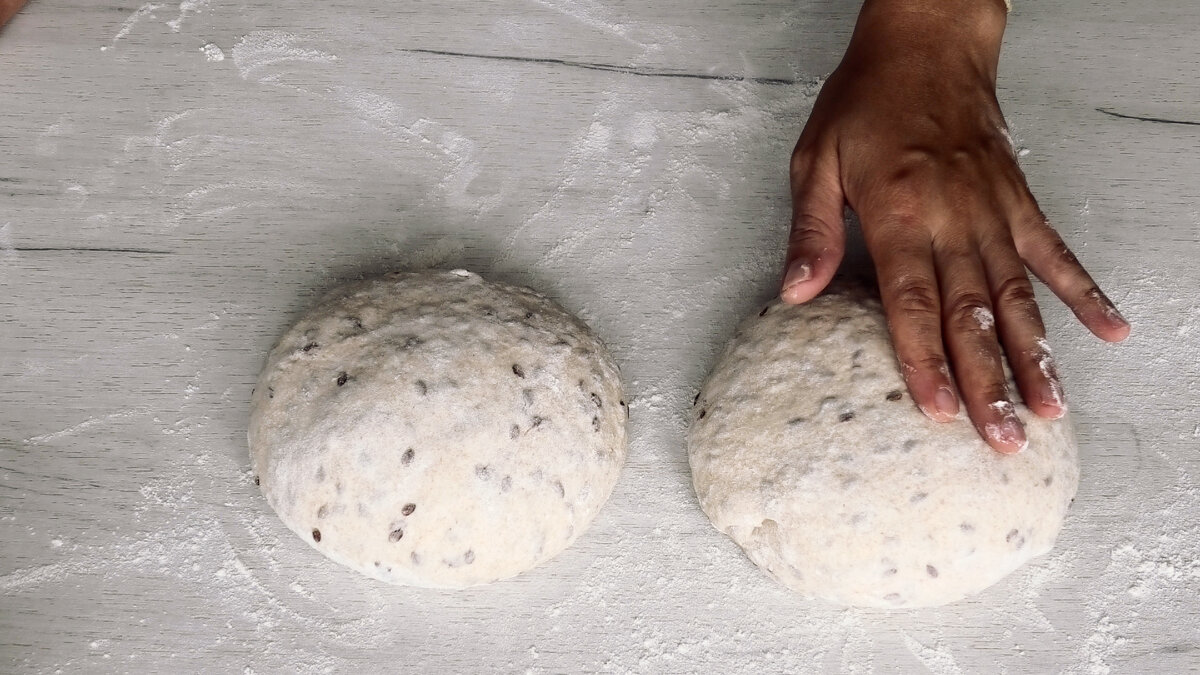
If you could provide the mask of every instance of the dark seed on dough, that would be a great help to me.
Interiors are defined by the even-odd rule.
[[[517,377],[521,378],[525,378],[525,373],[523,369],[517,364],[513,364],[512,371]]]
[[[1048,476],[1046,476],[1043,480],[1043,482],[1044,486],[1048,487],[1053,484],[1053,480],[1054,480],[1052,475]]]
[[[536,416],[532,418],[531,424],[531,428],[537,428],[541,426],[545,420],[541,416]]]
[[[345,372],[340,372],[336,380],[337,386],[341,387],[345,385],[349,378],[348,374]]]
[[[408,516],[413,514],[415,510],[416,506],[414,503],[409,503],[404,505],[401,512],[403,516]]]
[[[698,419],[703,419],[706,417],[707,413],[706,409],[702,409],[698,415]]]
[[[960,524],[960,530],[964,532],[970,532],[974,531],[974,526],[968,523],[964,522]]]
[[[273,400],[274,396],[274,391],[273,387],[268,387],[268,398]]]
[[[534,314],[532,311],[527,311],[524,316],[524,319],[527,320],[533,318]]]
[[[475,560],[475,555],[473,550],[468,550],[464,555],[463,559],[466,564],[472,564]]]
[[[560,497],[561,498],[565,498],[565,489],[563,483],[560,481],[555,481],[554,485]]]
[[[698,392],[695,396],[693,402],[693,406],[695,406],[698,402],[700,397],[700,393]]]
[[[935,567],[931,565],[926,565],[926,571],[929,576],[933,578],[938,578],[938,571]]]
[[[423,396],[427,394],[428,387],[425,381],[421,380],[416,380],[415,386],[419,394]]]
[[[310,342],[302,347],[302,352],[306,353],[320,346],[315,342]]]
[[[846,422],[851,420],[855,417],[853,412],[847,412],[841,414],[839,418],[839,422]]]
[[[889,401],[898,401],[902,399],[903,393],[899,390],[893,390],[886,395],[886,399]]]
[[[404,534],[403,530],[400,528],[396,528],[389,533],[388,538],[389,542],[395,543],[401,540]]]
[[[759,314],[759,318],[760,317],[764,316],[767,312],[771,306],[767,306],[763,308]]]
[[[402,454],[401,461],[403,465],[407,465],[411,463],[414,459],[415,453],[413,448],[409,448]]]
[[[314,541],[319,543],[321,540],[321,533],[319,529],[314,528],[312,531],[312,537]]]
[[[1019,536],[1019,532],[1016,528],[1008,532],[1005,539],[1006,543],[1011,543]]]
[[[888,576],[895,576],[898,572],[897,568],[892,567],[888,569],[883,572],[883,576],[887,577]]]
[[[257,486],[261,485],[261,481],[259,476],[255,476],[254,479],[254,484]]]
[[[599,395],[595,393],[591,393],[591,399],[594,405],[598,408],[602,408],[602,401]]]
[[[595,432],[599,432],[601,429],[601,422],[598,416],[594,416],[592,419],[592,426]]]

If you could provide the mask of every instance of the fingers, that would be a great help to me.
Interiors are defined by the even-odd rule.
[[[917,231],[898,226],[892,232],[868,237],[868,245],[872,250],[888,325],[904,379],[914,401],[927,416],[936,421],[945,422],[957,417],[959,405],[951,384],[950,374],[942,342],[941,306],[930,240]]]
[[[1018,253],[1033,273],[1047,285],[1074,313],[1085,326],[1099,338],[1111,342],[1123,341],[1130,334],[1130,325],[1102,291],[1061,238],[1049,225],[1040,212],[1035,211],[1013,230]]]
[[[997,331],[1025,405],[1037,415],[1053,419],[1059,418],[1067,411],[1063,391],[1049,345],[1045,338],[1045,328],[1036,301],[1033,288],[1012,242],[1007,237],[999,238],[983,245],[989,256],[985,269],[994,307]]]
[[[792,166],[793,214],[781,291],[783,301],[792,304],[800,304],[813,298],[825,288],[834,275],[843,257],[845,246],[843,211],[844,198],[841,189],[835,156],[831,154],[803,159],[798,153]]]
[[[992,448],[1004,453],[1020,452],[1027,444],[1026,435],[1010,398],[1003,366],[990,288],[978,250],[970,239],[957,238],[954,242],[944,247],[935,246],[935,259],[942,292],[942,319],[946,349],[953,363],[960,394],[969,416],[979,432]]]

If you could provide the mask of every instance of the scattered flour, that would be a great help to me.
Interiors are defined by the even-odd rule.
[[[986,331],[990,331],[994,326],[995,322],[993,313],[989,310],[983,307],[976,307],[972,313],[981,330]]]
[[[173,32],[180,32],[184,22],[189,16],[203,12],[209,4],[211,0],[183,0],[178,6],[179,14],[177,18],[166,22]]]
[[[80,617],[61,618],[80,639],[49,656],[66,672],[95,669],[87,651],[112,657],[103,670],[185,670],[198,664],[231,672],[329,672],[361,670],[363,651],[399,658],[415,671],[433,671],[462,646],[462,636],[497,659],[476,663],[475,671],[891,673],[908,651],[932,673],[1062,671],[1080,674],[1187,671],[1187,651],[1172,661],[1138,661],[1134,648],[1166,650],[1200,642],[1199,498],[1177,455],[1200,437],[1194,409],[1165,409],[1152,389],[1139,390],[1113,419],[1136,419],[1141,441],[1105,421],[1082,420],[1088,448],[1116,448],[1125,455],[1084,457],[1084,484],[1059,547],[983,598],[937,611],[886,615],[803,604],[765,577],[698,512],[682,450],[684,420],[709,358],[744,310],[772,291],[788,210],[780,188],[787,155],[820,83],[768,90],[735,82],[647,81],[597,74],[595,107],[552,139],[563,144],[562,165],[547,177],[546,201],[505,212],[519,217],[493,228],[496,269],[545,280],[594,320],[632,377],[631,456],[616,493],[587,537],[540,575],[463,596],[393,592],[339,575],[283,528],[256,494],[240,435],[250,384],[231,366],[229,344],[244,340],[264,314],[259,305],[210,322],[206,307],[174,337],[113,346],[105,355],[13,364],[20,377],[75,377],[103,364],[133,362],[153,346],[156,362],[171,364],[174,410],[146,409],[133,393],[123,407],[91,411],[0,448],[4,486],[32,492],[35,479],[13,472],[14,457],[66,453],[84,463],[135,437],[154,444],[121,480],[102,474],[68,488],[85,500],[115,484],[142,487],[117,495],[117,513],[81,514],[89,528],[71,529],[3,502],[2,531],[30,554],[0,573],[0,599],[6,607],[62,600],[64,588],[81,604]],[[471,192],[506,150],[484,127],[461,126],[379,84],[348,81],[351,50],[293,28],[249,32],[224,50],[212,42],[199,49],[209,62],[229,57],[242,80],[301,91],[314,109],[362,126],[394,169],[428,173],[430,189],[467,223],[487,211],[489,197]],[[347,196],[280,171],[246,177],[233,169],[262,157],[315,158],[270,142],[278,128],[253,127],[262,137],[234,139],[193,134],[188,126],[209,112],[184,110],[149,122],[111,162],[78,173],[93,202],[106,191],[123,195],[93,222],[137,234],[178,226],[205,243],[197,218],[223,224],[250,205],[278,213],[318,199]],[[1078,374],[1120,369],[1171,374],[1170,383],[1197,395],[1195,352],[1199,308],[1193,290],[1165,273],[1114,266],[1102,284],[1127,291],[1118,301],[1137,323],[1132,343],[1113,353],[1080,341],[1068,360]],[[539,0],[539,5],[652,53],[659,39],[591,0]],[[431,242],[385,253],[402,262],[439,264],[481,244],[436,237]],[[132,632],[151,625],[161,653],[130,654],[127,642],[98,635],[92,604],[103,607],[106,623]],[[742,249],[713,251],[724,239],[677,230],[679,223],[714,224],[763,234],[737,239]],[[117,46],[166,4],[146,2],[129,14],[104,50]],[[596,283],[598,271],[617,269],[640,281],[634,301]],[[205,0],[183,0],[168,27],[181,33],[196,16],[216,9]],[[66,118],[48,128],[33,152],[50,157],[73,131]],[[13,274],[15,220],[0,227],[0,276]],[[128,588],[170,589],[168,607],[141,605]],[[738,219],[753,199],[775,204],[763,222]],[[1115,209],[1083,197],[1080,221]],[[497,101],[520,91],[521,71],[513,68]],[[321,267],[325,260],[297,249],[291,263]],[[1074,335],[1074,319],[1065,314],[1051,335]],[[109,433],[120,424],[144,424],[147,433]],[[276,284],[277,267],[252,278]],[[324,75],[317,85],[289,74]],[[173,200],[179,212],[147,206]],[[1164,417],[1146,423],[1146,405]],[[486,95],[487,76],[474,75]]]
[[[207,43],[199,49],[204,55],[207,61],[212,62],[217,62],[225,60],[225,53],[214,43]]]
[[[905,633],[902,638],[906,647],[933,675],[960,675],[964,672],[958,665],[949,649],[939,642],[931,645],[927,645],[920,642]]]
[[[144,3],[127,18],[112,39],[110,45],[100,47],[101,51],[107,51],[110,47],[114,47],[118,42],[130,34],[139,21],[146,17],[152,17],[155,10],[159,9],[164,5],[153,3]]]
[[[253,78],[258,71],[269,66],[289,62],[324,63],[336,61],[338,56],[316,49],[300,46],[301,38],[294,34],[281,31],[262,30],[253,32],[243,37],[233,48],[233,59],[241,77],[245,79]]]

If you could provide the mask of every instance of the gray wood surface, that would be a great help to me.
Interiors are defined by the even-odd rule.
[[[1084,483],[1057,549],[980,596],[943,609],[891,613],[834,609],[797,599],[763,575],[697,509],[682,440],[690,397],[737,321],[774,291],[787,227],[786,162],[819,82],[838,60],[857,8],[851,0],[638,3],[619,0],[272,2],[35,0],[0,36],[0,607],[0,672],[533,672],[1162,673],[1200,670],[1200,462],[1200,330],[1197,306],[1200,209],[1200,6],[1190,2],[1021,2],[1010,19],[1000,93],[1031,184],[1047,213],[1136,325],[1132,339],[1118,347],[1096,342],[1046,293],[1044,305],[1083,445]],[[455,593],[387,587],[335,566],[284,529],[252,484],[244,439],[250,389],[268,347],[317,292],[358,274],[421,265],[458,266],[544,290],[592,323],[622,363],[632,404],[630,459],[611,501],[578,544],[548,564],[511,581]]]

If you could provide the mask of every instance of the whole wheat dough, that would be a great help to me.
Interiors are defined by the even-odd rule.
[[[878,301],[862,292],[847,289],[796,307],[774,302],[743,323],[704,384],[695,406],[687,444],[694,483],[702,508],[717,528],[734,539],[752,560],[780,582],[808,596],[851,606],[906,607],[944,604],[981,591],[1052,546],[1078,484],[1077,447],[1069,421],[1040,419],[1018,404],[1030,444],[1021,454],[1004,456],[986,446],[964,415],[949,424],[936,424],[920,413],[904,388]]]
[[[254,470],[270,505],[289,528],[331,559],[370,576],[392,583],[438,587],[463,587],[511,577],[549,559],[570,545],[588,526],[610,494],[626,455],[625,425],[627,413],[617,368],[606,349],[583,322],[532,290],[490,283],[467,271],[395,274],[344,286],[328,295],[279,340],[260,376],[253,396],[249,441]]]

